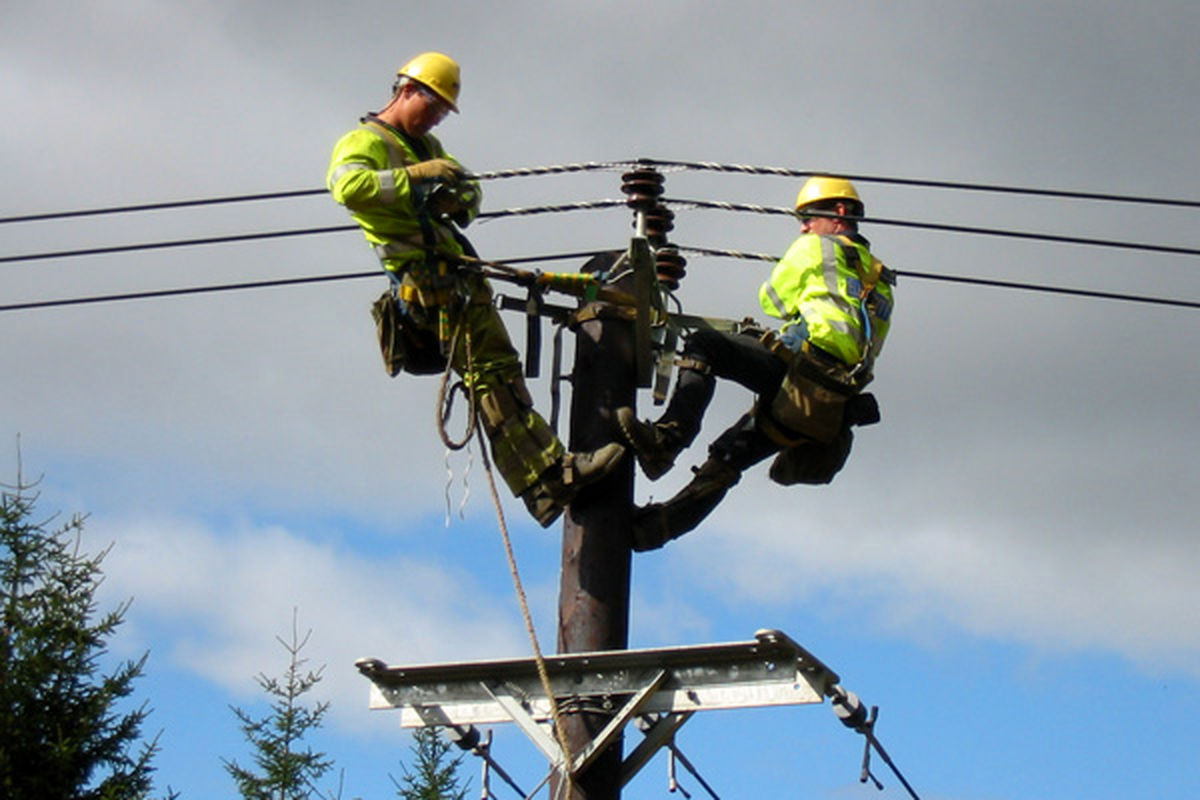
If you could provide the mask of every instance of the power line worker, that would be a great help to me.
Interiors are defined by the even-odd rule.
[[[640,421],[631,407],[617,409],[618,424],[648,478],[657,479],[671,468],[678,454],[696,438],[719,377],[733,380],[757,394],[753,409],[711,443],[708,459],[695,472],[695,478],[667,502],[650,504],[634,512],[634,550],[653,550],[695,528],[717,505],[747,468],[776,453],[769,475],[783,485],[828,483],[844,464],[852,444],[851,426],[878,422],[878,408],[872,395],[860,393],[873,376],[873,367],[889,329],[893,303],[894,274],[871,254],[868,241],[858,233],[856,217],[863,216],[863,204],[852,183],[842,179],[818,176],[804,182],[794,206],[802,231],[758,291],[764,313],[785,320],[779,332],[727,334],[701,328],[689,335],[679,362],[679,376],[668,407],[656,422]]]
[[[383,110],[363,116],[359,127],[344,135],[334,147],[326,183],[335,200],[349,210],[380,259],[393,287],[375,305],[374,312],[388,374],[441,372],[447,362],[461,376],[476,403],[497,468],[513,493],[521,498],[540,525],[550,526],[583,486],[604,476],[621,460],[625,447],[615,443],[591,452],[568,453],[546,421],[535,410],[522,375],[520,361],[495,307],[489,282],[476,271],[460,269],[462,257],[476,255],[461,230],[477,215],[481,198],[480,186],[430,132],[457,105],[460,91],[460,65],[445,54],[426,51],[399,68],[390,101]]]

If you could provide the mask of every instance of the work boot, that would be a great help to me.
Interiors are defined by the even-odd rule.
[[[652,481],[657,479],[669,471],[682,448],[682,444],[678,436],[672,435],[674,426],[670,423],[661,424],[638,420],[634,409],[630,407],[619,407],[615,413],[622,435],[632,448],[646,477]]]
[[[626,451],[623,445],[613,442],[595,450],[589,451],[568,453],[563,456],[562,463],[563,483],[569,487],[574,487],[576,492],[582,487],[595,482],[607,476],[621,461]]]
[[[663,503],[651,503],[636,510],[632,521],[634,550],[640,552],[657,549],[697,527],[721,501],[728,490],[740,480],[740,471],[723,461],[710,457],[696,472],[694,479],[669,500]]]
[[[520,494],[530,513],[543,528],[549,527],[563,512],[583,487],[596,482],[607,476],[621,462],[627,448],[618,443],[611,443],[592,451],[566,453],[558,463],[545,470],[536,482]]]

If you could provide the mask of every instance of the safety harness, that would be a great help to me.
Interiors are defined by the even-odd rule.
[[[775,397],[758,403],[756,411],[760,426],[767,435],[786,449],[812,442],[832,444],[843,439],[848,424],[868,424],[878,420],[877,409],[869,395],[848,414],[847,405],[854,402],[872,378],[876,349],[872,316],[886,318],[890,313],[887,301],[876,289],[880,281],[894,285],[894,274],[875,256],[866,264],[850,236],[838,235],[835,239],[857,281],[847,287],[857,299],[864,337],[863,358],[850,366],[805,338],[796,350],[789,348],[771,332],[763,334],[762,343],[789,365],[785,377]],[[872,413],[859,413],[858,405],[870,406]]]
[[[468,282],[460,281],[448,258],[438,252],[439,236],[423,196],[414,202],[421,234],[376,245],[374,250],[385,270],[393,280],[393,288],[376,302],[375,314],[382,349],[386,334],[393,348],[390,357],[385,347],[384,357],[389,373],[394,375],[401,369],[418,374],[440,371],[450,351],[452,336],[452,314],[459,303],[474,300]],[[392,170],[405,168],[413,161],[396,140],[405,142],[420,162],[434,156],[426,142],[382,121],[371,114],[362,119],[362,127],[374,133],[385,146]],[[410,307],[437,310],[436,350],[441,359],[432,358],[428,353],[397,354],[396,344],[408,344],[411,348],[424,349],[430,344],[429,332],[415,323],[408,311]],[[386,260],[418,250],[424,254],[419,277],[408,270],[400,274],[388,269]],[[468,255],[477,256],[473,246],[454,226],[447,223],[441,229],[454,239]],[[392,335],[383,330],[381,318],[389,320],[404,330]],[[379,308],[389,299],[400,307],[392,315]]]

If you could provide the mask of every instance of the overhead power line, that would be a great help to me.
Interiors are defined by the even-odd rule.
[[[1128,195],[981,183],[897,177],[852,173],[803,170],[710,162],[669,161],[652,159],[642,159],[638,162],[650,166],[660,166],[686,169],[787,177],[801,177],[824,176],[842,178],[857,182],[994,193],[999,193],[1099,201],[1200,208],[1200,200],[1175,199],[1140,195]]]
[[[0,217],[0,224],[45,221],[60,219],[165,210],[193,207],[285,199],[328,194],[328,189],[320,188],[233,195],[103,207]],[[545,175],[564,174],[595,170],[618,169],[633,162],[587,162],[544,167],[528,167],[499,170],[474,174],[472,179],[487,180]]]
[[[895,274],[900,277],[923,280],[945,282],[1058,294],[1089,298],[1141,303],[1196,309],[1200,309],[1200,301],[1194,301],[1169,298],[1100,291],[994,279],[948,275],[900,269],[894,269]],[[767,254],[735,250],[674,245],[681,252],[716,257],[723,257],[770,262],[777,262],[780,257]]]
[[[337,225],[142,243],[0,256],[0,264],[216,244],[333,233],[359,230],[356,224]],[[1200,256],[1200,248],[1108,239],[1099,239],[1035,232],[865,216],[854,218],[866,223],[979,235],[985,235],[1068,244],[1135,250],[1179,255]],[[479,219],[493,219],[502,217],[616,208],[626,205],[624,200],[599,200],[482,212]],[[677,206],[773,215],[791,216],[795,213],[788,208],[729,202],[671,198],[663,198],[664,203]]]
[[[378,278],[381,274],[377,269],[369,272],[300,277],[169,289],[143,291],[103,295],[28,302],[0,305],[0,312],[95,304],[130,300],[164,298],[168,297],[236,291],[292,285],[359,279],[371,277]]]
[[[25,302],[0,305],[0,312],[38,309],[143,299],[151,299],[209,293],[215,293],[368,278],[379,278],[384,276],[379,269],[366,272],[342,273],[274,279],[158,290],[154,290]],[[516,264],[587,259],[610,250],[579,251],[564,253],[510,258],[501,263],[508,265]]]
[[[25,254],[0,257],[0,263],[6,263],[99,255],[237,242],[320,234],[358,230],[358,225],[341,225],[240,234],[152,242]]]
[[[875,225],[908,227],[948,232],[1005,237],[1049,242],[1147,251],[1183,255],[1200,255],[1200,248],[1106,239],[1100,239],[1035,232],[931,222],[904,220],[867,216],[846,217]],[[669,205],[772,215],[795,216],[794,209],[741,203],[671,198],[663,198],[663,202]],[[805,211],[813,216],[835,217],[840,216],[831,212]]]
[[[222,284],[25,302],[0,305],[0,312],[41,309],[112,302],[214,293],[381,277],[379,269],[366,272],[342,273]],[[943,275],[900,269],[895,271],[898,276],[913,279],[1011,289],[1099,299],[1193,309],[1200,309],[1200,302],[1171,298],[1135,295],[966,276]],[[681,252],[709,256],[773,262],[778,260],[777,256],[743,251],[674,245]],[[510,265],[567,260],[583,260],[610,250],[594,250],[520,257],[492,263]]]
[[[1070,190],[933,179],[910,178],[865,174],[698,161],[686,161],[640,158],[624,161],[594,162],[514,168],[474,173],[470,177],[480,180],[567,174],[590,171],[622,169],[637,166],[647,166],[673,169],[801,178],[819,175],[844,178],[859,182],[927,188],[1149,205],[1200,208],[1200,200]],[[152,211],[201,206],[284,199],[324,194],[328,191],[323,188],[291,190],[91,208],[0,217],[0,224],[41,221],[79,217]]]
[[[42,213],[5,217],[0,217],[0,224],[11,223],[41,221],[68,218],[151,211],[211,205],[229,204],[256,201],[284,199],[322,194],[327,192],[324,188],[214,197],[86,209]]]
[[[0,264],[143,251],[281,238],[344,232],[361,230],[357,224],[316,227],[161,241],[22,254],[0,257]],[[624,200],[599,200],[481,212],[476,219],[485,220],[503,217],[613,208],[626,205]]]

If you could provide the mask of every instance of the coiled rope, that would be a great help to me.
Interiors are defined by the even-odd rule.
[[[446,484],[444,490],[446,509],[445,526],[449,527],[451,520],[451,491],[454,475],[450,462],[451,453],[464,448],[471,440],[477,424],[477,403],[474,394],[469,391],[462,380],[450,384],[453,356],[464,327],[461,316],[450,341],[450,354],[440,380],[437,395],[436,410],[438,434],[446,448],[444,463],[446,470]],[[455,396],[462,395],[468,404],[466,429],[461,440],[454,440],[446,428],[452,415]],[[461,518],[470,495],[470,488],[468,478],[471,466],[470,453],[468,449],[468,461],[463,477],[464,493],[458,509]],[[469,330],[463,338],[467,363],[471,364],[473,360]]]
[[[452,364],[459,337],[465,328],[461,314],[449,343],[449,353],[439,384],[436,407],[437,429],[442,442],[449,450],[456,451],[466,446],[474,434],[477,422],[477,402],[473,392],[469,391],[461,379],[451,386],[450,380],[453,370]],[[461,440],[451,439],[446,427],[453,410],[454,397],[458,394],[463,395],[469,402],[467,425],[465,432]],[[467,369],[470,370],[473,360],[470,331],[464,335],[464,341]]]

